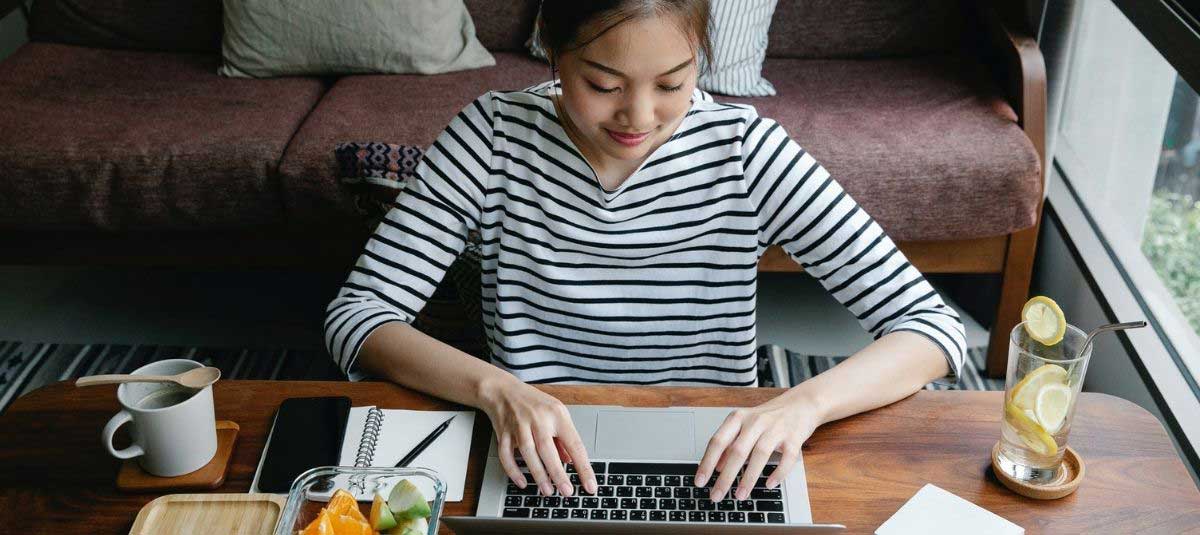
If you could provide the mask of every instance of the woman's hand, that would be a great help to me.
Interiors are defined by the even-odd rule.
[[[695,477],[695,486],[704,486],[715,470],[721,473],[709,493],[713,502],[721,500],[732,486],[739,469],[744,463],[749,463],[736,489],[735,500],[746,500],[773,452],[781,452],[781,458],[777,467],[769,476],[766,483],[767,488],[774,488],[784,480],[799,458],[801,447],[821,422],[821,417],[816,403],[799,392],[790,391],[756,407],[737,409],[730,413],[709,441]]]
[[[496,433],[501,464],[506,473],[519,488],[526,488],[526,479],[515,461],[513,450],[519,451],[542,495],[550,496],[556,487],[563,496],[571,496],[574,488],[563,466],[563,460],[575,464],[582,487],[590,494],[596,494],[597,484],[585,447],[574,426],[566,406],[555,398],[527,384],[509,376],[487,390],[481,407],[492,421]]]

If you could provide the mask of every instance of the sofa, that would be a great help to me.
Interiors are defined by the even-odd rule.
[[[27,9],[21,2],[0,2],[0,16],[21,7],[29,18],[29,40],[0,65],[0,263],[31,264],[169,265],[349,269],[371,229],[356,209],[353,192],[339,180],[334,146],[352,140],[428,146],[455,113],[477,96],[491,89],[519,89],[550,78],[550,68],[524,49],[538,6],[537,0],[466,0],[478,37],[496,59],[495,67],[436,75],[371,75],[234,79],[218,76],[222,22],[221,0],[34,0]],[[1041,56],[1019,13],[1008,13],[1008,4],[966,0],[781,0],[772,21],[764,75],[779,91],[774,97],[716,99],[754,105],[762,115],[775,119],[830,172],[900,245],[917,267],[927,273],[992,273],[1002,280],[988,362],[990,374],[1003,374],[1007,336],[1027,296],[1043,196],[1045,77]],[[799,267],[776,248],[761,258],[761,271],[800,271]]]

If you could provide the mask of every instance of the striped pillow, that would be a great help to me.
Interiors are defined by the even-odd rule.
[[[763,78],[761,73],[768,45],[768,32],[777,0],[711,0],[710,36],[716,61],[710,72],[699,77],[697,86],[706,91],[732,96],[748,97],[776,95],[776,90],[770,82]],[[544,60],[548,59],[539,39],[540,9],[532,33],[526,44],[532,55]],[[706,59],[701,52],[698,62],[702,67]]]

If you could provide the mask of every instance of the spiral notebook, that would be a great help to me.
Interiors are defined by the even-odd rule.
[[[364,467],[371,466],[392,467],[418,443],[438,426],[452,416],[457,415],[446,430],[408,466],[429,468],[437,471],[446,484],[446,501],[455,502],[463,500],[466,472],[469,456],[475,412],[471,411],[427,411],[392,409],[383,409],[373,406],[363,406],[350,409],[339,465]],[[424,481],[418,481],[418,487],[425,496],[433,496],[433,488],[420,488]]]

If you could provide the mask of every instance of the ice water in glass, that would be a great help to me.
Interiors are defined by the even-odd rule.
[[[1032,338],[1022,323],[1011,330],[998,466],[1013,478],[1033,484],[1056,484],[1063,473],[1061,467],[1076,404],[1090,358],[1091,348],[1080,356],[1079,350],[1086,337],[1085,333],[1068,323],[1062,340],[1052,345],[1046,345]]]

